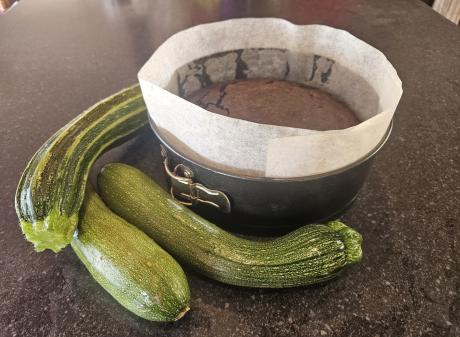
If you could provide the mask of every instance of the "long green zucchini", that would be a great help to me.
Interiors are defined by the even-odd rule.
[[[119,92],[98,103],[78,116],[57,132],[39,149],[27,166],[21,178],[16,192],[15,203],[16,209],[20,222],[21,228],[27,239],[34,244],[36,250],[52,249],[56,253],[70,242],[78,222],[78,212],[82,204],[88,173],[95,159],[114,142],[132,133],[147,123],[146,109],[138,84]]]
[[[107,291],[123,306],[137,315],[149,320],[158,321],[173,321],[182,317],[189,309],[190,294],[188,285],[184,272],[178,263],[166,252],[144,233],[109,210],[100,198],[92,189],[88,187],[80,213],[80,220],[78,226],[78,231],[71,243],[72,248],[94,278]]]
[[[361,260],[361,235],[339,221],[330,222],[326,225],[311,225],[303,227],[284,236],[270,241],[252,241],[237,237],[223,230],[195,214],[187,208],[177,202],[139,170],[124,164],[108,164],[97,177],[100,194],[108,206],[119,215],[152,237],[156,242],[179,260],[193,269],[213,279],[229,284],[252,287],[291,287],[312,284],[328,280],[337,275],[342,268]]]

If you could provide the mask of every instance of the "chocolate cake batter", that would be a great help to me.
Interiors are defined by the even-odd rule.
[[[308,129],[321,131],[347,128],[356,125],[360,122],[352,111],[343,103],[324,91],[297,83],[288,81],[268,79],[246,79],[213,84],[188,95],[185,99],[209,111],[235,118],[259,123]]]

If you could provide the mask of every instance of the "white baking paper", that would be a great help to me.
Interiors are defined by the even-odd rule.
[[[205,165],[231,174],[280,178],[309,176],[329,172],[348,165],[365,156],[377,146],[386,133],[402,93],[401,82],[394,68],[381,52],[345,31],[321,25],[298,26],[282,19],[268,18],[244,18],[201,25],[176,33],[160,46],[139,72],[138,77],[150,116],[163,139],[172,147],[187,157]],[[262,124],[236,119],[212,113],[181,98],[209,84],[240,78],[255,78],[266,77],[294,81],[325,90],[345,102],[356,114],[361,121],[359,125],[341,130],[318,131]]]

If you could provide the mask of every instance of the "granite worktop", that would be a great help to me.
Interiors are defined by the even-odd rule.
[[[460,337],[460,182],[460,29],[417,0],[271,1],[227,1],[67,0],[24,0],[0,18],[0,248],[0,337],[71,336],[287,336],[393,336]],[[94,102],[135,82],[137,72],[158,45],[175,32],[198,23],[245,16],[282,17],[299,24],[320,23],[344,29],[384,52],[397,70],[405,91],[395,115],[393,132],[388,142],[376,158],[368,180],[355,202],[340,218],[363,234],[364,260],[333,281],[319,286],[280,290],[259,290],[226,286],[187,271],[192,295],[191,312],[175,324],[157,324],[137,318],[118,305],[91,277],[69,247],[58,254],[34,252],[21,234],[14,209],[13,196],[21,173],[32,154],[53,132]],[[98,161],[96,169],[106,161],[123,161],[141,168],[165,186],[156,138],[147,130],[137,138],[105,155]]]

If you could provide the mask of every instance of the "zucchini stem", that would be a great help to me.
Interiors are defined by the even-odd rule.
[[[180,313],[176,316],[175,321],[176,321],[182,318],[190,309],[191,308],[187,305],[188,306],[185,306],[181,312],[178,312]]]
[[[340,234],[343,240],[345,246],[346,256],[347,265],[352,264],[359,263],[362,259],[362,248],[361,250],[362,236],[357,231],[347,226],[343,223],[338,220],[327,222],[327,226],[334,230],[336,232]]]

